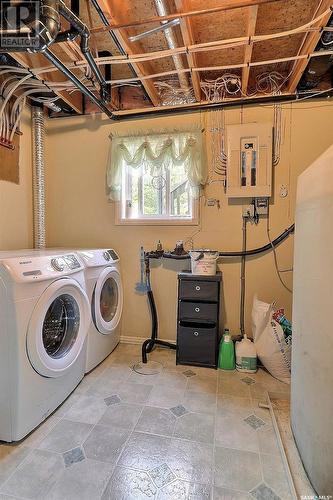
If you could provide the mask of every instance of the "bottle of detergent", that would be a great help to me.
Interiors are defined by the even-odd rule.
[[[235,370],[235,353],[234,344],[228,331],[224,333],[223,337],[220,343],[219,352],[219,368],[223,370]]]
[[[248,339],[246,334],[244,334],[244,338],[240,341],[236,341],[236,369],[241,372],[251,373],[255,373],[257,370],[257,358],[256,349],[254,343],[249,339]]]

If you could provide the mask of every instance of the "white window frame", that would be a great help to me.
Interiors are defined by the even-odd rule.
[[[115,202],[115,225],[149,225],[178,226],[195,226],[199,225],[199,200],[192,197],[192,216],[190,217],[169,216],[151,215],[146,215],[142,214],[142,209],[139,218],[129,218],[123,217],[123,209],[124,195],[127,199],[126,193],[130,190],[128,185],[131,180],[130,176],[127,171],[125,174],[125,182],[122,182],[121,196],[120,201]],[[168,189],[169,196],[167,196],[167,210],[170,211],[170,189]]]

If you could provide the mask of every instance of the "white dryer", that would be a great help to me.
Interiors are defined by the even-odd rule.
[[[85,264],[85,271],[86,289],[91,309],[91,321],[88,333],[86,372],[90,371],[106,358],[114,349],[120,341],[121,320],[123,305],[123,290],[120,270],[119,257],[113,249],[89,249],[85,250],[74,250]]]
[[[46,255],[42,251],[0,252],[0,441],[16,441],[21,439],[36,427],[66,399],[83,377],[86,357],[86,337],[89,324],[89,303],[84,288],[84,266],[73,252],[59,256]]]

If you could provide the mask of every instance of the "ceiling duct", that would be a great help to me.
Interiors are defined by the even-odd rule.
[[[133,36],[130,36],[129,39],[132,42],[138,41],[146,37],[158,32],[164,31],[167,29],[171,28],[180,24],[180,19],[178,18],[164,23],[157,27],[138,34]]]
[[[30,21],[25,23],[27,29],[23,32],[16,29],[19,27],[9,25],[1,26],[0,33],[0,53],[21,52],[32,52],[41,53],[64,74],[68,77],[83,94],[90,98],[99,108],[111,118],[114,119],[113,113],[107,108],[106,104],[111,99],[108,90],[108,86],[97,65],[91,53],[89,46],[90,31],[84,23],[60,0],[41,0],[38,2],[31,2]],[[78,34],[81,38],[81,50],[89,66],[100,85],[100,99],[87,87],[63,64],[61,60],[52,53],[49,48],[52,44],[57,42],[74,39]],[[60,21],[60,13],[70,23],[71,29],[60,33],[61,24]],[[0,11],[4,8],[0,2]],[[7,17],[3,15],[1,19]]]
[[[332,74],[333,58],[332,54],[328,55],[325,55],[325,51],[333,49],[333,31],[324,31],[315,49],[316,52],[322,52],[323,55],[311,58],[303,74],[298,86],[299,91],[311,90],[317,87],[327,73],[331,72],[330,78],[332,83]],[[327,27],[332,28],[333,26],[333,13],[328,22]]]
[[[5,13],[3,9],[13,9],[18,8],[14,5],[8,7],[9,2],[1,2],[0,8],[1,12],[1,20],[3,23],[6,19],[6,26],[2,25],[0,30],[1,36],[1,52],[21,52],[25,51],[34,52],[41,52],[51,45],[56,38],[60,30],[60,25],[59,4],[58,0],[44,0],[39,2],[31,2],[29,17],[24,24],[25,29],[20,25],[18,26],[16,21],[17,17],[16,15],[11,16]]]
[[[185,73],[182,73],[182,70],[184,70],[184,66],[182,56],[178,54],[172,56],[176,70],[179,71],[178,76],[181,89],[187,94],[190,88],[187,76]],[[172,28],[167,28],[164,32],[168,45],[170,49],[174,49],[178,48],[177,40]],[[155,5],[159,16],[165,16],[169,14],[165,1],[166,0],[154,0]]]

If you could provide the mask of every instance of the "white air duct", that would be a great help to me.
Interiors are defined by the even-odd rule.
[[[181,72],[184,68],[183,61],[181,55],[177,54],[172,56],[176,70],[179,71],[178,75],[180,86],[183,89],[186,94],[189,89],[189,84],[188,79],[186,74]],[[178,48],[177,40],[171,28],[167,28],[164,32],[168,45],[170,49],[174,49]],[[165,0],[154,0],[157,11],[159,16],[165,16],[169,14],[168,10],[166,6]]]
[[[34,230],[34,247],[38,249],[45,248],[46,243],[45,234],[45,185],[44,162],[44,146],[45,136],[44,115],[43,108],[37,107],[32,107],[32,131],[33,167],[33,208]]]

